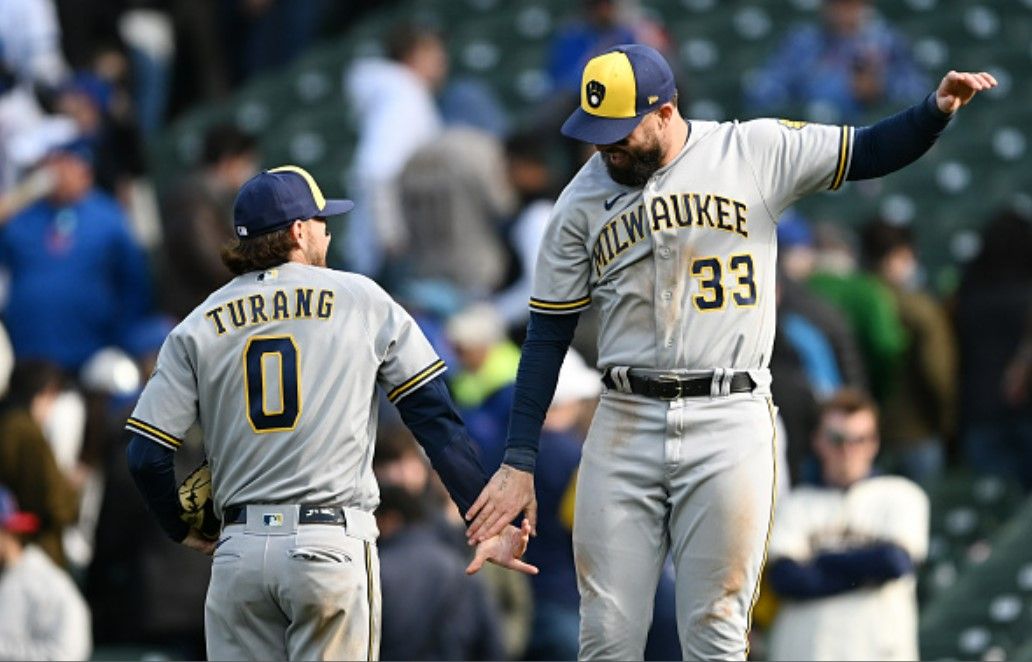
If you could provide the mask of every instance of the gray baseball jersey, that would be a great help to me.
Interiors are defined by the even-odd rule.
[[[642,659],[657,579],[668,549],[675,563],[678,627],[685,659],[746,659],[749,624],[771,525],[776,478],[776,410],[769,398],[769,362],[775,329],[776,220],[786,207],[808,192],[840,186],[849,167],[853,129],[764,119],[741,123],[692,122],[687,142],[678,155],[639,188],[624,187],[611,180],[599,155],[588,161],[559,198],[539,252],[531,310],[559,315],[596,305],[599,311],[599,367],[711,373],[713,396],[666,401],[614,390],[604,392],[585,445],[579,474],[573,540],[581,602],[580,659]],[[719,385],[732,370],[748,371],[758,386],[750,393],[729,393]]]
[[[276,269],[239,276],[213,294],[174,329],[162,347],[155,370],[125,427],[174,450],[192,423],[199,422],[211,468],[216,511],[220,516],[226,506],[250,503],[332,503],[372,512],[378,501],[378,491],[371,467],[377,423],[375,385],[380,384],[395,403],[446,369],[412,318],[373,281],[358,275],[288,262]]]
[[[599,309],[599,367],[627,366],[662,369],[764,369],[768,366],[775,328],[775,222],[786,207],[809,192],[840,186],[849,167],[852,128],[762,119],[740,123],[691,122],[687,143],[672,162],[659,170],[641,190],[622,186],[611,180],[598,153],[592,157],[566,188],[557,203],[538,256],[531,310],[543,313],[575,312],[593,304]]]

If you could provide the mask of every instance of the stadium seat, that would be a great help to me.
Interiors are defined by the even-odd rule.
[[[1032,499],[1028,499],[992,536],[980,543],[977,555],[972,555],[969,547],[967,560],[954,584],[935,593],[922,610],[920,632],[923,657],[932,659],[958,655],[964,658],[978,658],[993,645],[998,646],[1005,652],[1020,644],[1031,622],[1028,595],[1032,590],[1028,551],[1032,543]],[[970,486],[970,495],[975,499],[969,507],[979,515],[974,527],[963,526],[966,532],[984,530],[1003,518],[1015,496],[1005,484],[974,481]],[[938,519],[933,515],[933,532],[937,524],[957,529],[959,519],[954,515],[952,524],[947,521],[955,511],[944,505],[967,491],[962,479],[946,481],[931,493],[933,508],[945,513],[944,518]]]

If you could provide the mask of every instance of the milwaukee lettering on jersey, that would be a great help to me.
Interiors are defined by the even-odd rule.
[[[591,250],[591,262],[597,276],[601,276],[607,266],[646,236],[646,230],[653,233],[665,229],[686,229],[694,227],[713,229],[737,234],[744,238],[748,238],[747,221],[748,204],[735,199],[711,193],[675,193],[656,198],[624,211],[604,224]]]

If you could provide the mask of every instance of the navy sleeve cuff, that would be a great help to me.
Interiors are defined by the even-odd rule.
[[[533,473],[536,464],[537,448],[513,447],[506,450],[503,459],[503,463],[514,468]]]
[[[175,542],[180,542],[188,535],[189,527],[180,517],[181,510],[177,494],[178,488],[174,471],[174,451],[137,434],[133,433],[126,450],[127,462],[134,481],[149,508],[166,534]]]

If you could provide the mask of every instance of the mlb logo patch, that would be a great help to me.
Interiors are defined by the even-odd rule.
[[[283,525],[283,515],[280,513],[265,513],[263,516],[263,522],[265,526],[272,527],[279,527]]]

